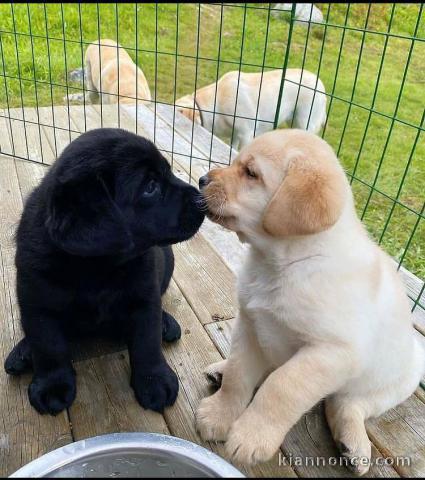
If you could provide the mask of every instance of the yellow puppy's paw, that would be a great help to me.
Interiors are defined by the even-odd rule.
[[[208,366],[204,371],[204,373],[211,385],[217,389],[221,387],[222,380],[224,369],[226,365],[227,360],[221,360],[223,361],[216,362]]]
[[[360,443],[352,443],[348,440],[352,439],[347,437],[347,440],[337,442],[337,446],[342,456],[345,460],[346,467],[353,473],[358,476],[362,476],[368,473],[370,467],[371,455],[371,445],[368,440],[362,444]]]
[[[225,441],[231,426],[235,419],[232,415],[233,410],[227,401],[225,401],[220,391],[215,394],[202,400],[196,414],[196,427],[203,440],[208,441]]]
[[[260,422],[256,421],[246,412],[233,425],[230,430],[226,444],[226,452],[232,460],[240,464],[248,466],[263,462],[269,461],[278,450],[283,440],[283,436],[276,428],[270,427]]]

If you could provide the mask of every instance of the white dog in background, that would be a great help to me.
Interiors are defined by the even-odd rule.
[[[247,73],[235,71],[229,72],[222,76],[217,82],[196,90],[195,99],[193,94],[184,96],[176,101],[176,105],[180,113],[202,125],[210,131],[214,130],[214,134],[224,137],[231,137],[234,126],[232,147],[239,149],[251,142],[255,135],[259,135],[273,129],[279,94],[282,74],[282,70],[274,70],[263,73]],[[326,99],[325,88],[321,80],[315,75],[307,70],[293,69],[287,69],[283,87],[283,91],[277,123],[292,122],[294,126],[317,134],[326,121]],[[237,97],[237,107],[235,107]]]
[[[230,167],[212,170],[199,181],[210,219],[236,232],[250,247],[242,270],[238,277],[239,313],[233,332],[229,359],[210,367],[209,372],[222,373],[222,384],[218,392],[202,401],[196,415],[198,430],[204,440],[226,441],[227,453],[236,461],[247,464],[269,460],[279,448],[287,433],[303,414],[324,398],[327,418],[333,437],[350,467],[358,474],[365,474],[370,466],[371,446],[365,427],[365,419],[378,416],[407,399],[415,390],[425,369],[424,353],[415,335],[410,309],[404,288],[391,260],[369,237],[357,216],[349,183],[332,149],[320,137],[298,130],[285,129],[264,134],[243,149]]]

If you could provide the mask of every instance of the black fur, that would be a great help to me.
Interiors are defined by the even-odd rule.
[[[41,413],[56,414],[71,405],[76,395],[75,373],[71,362],[69,342],[84,336],[102,334],[124,339],[128,346],[131,368],[131,383],[138,401],[144,407],[159,411],[174,403],[178,392],[178,379],[163,357],[160,340],[172,341],[181,337],[180,327],[173,317],[162,310],[161,297],[167,288],[174,268],[174,261],[171,244],[186,240],[196,233],[205,217],[197,206],[198,191],[172,174],[169,164],[150,141],[120,129],[97,129],[82,135],[68,146],[27,200],[17,233],[17,292],[25,337],[8,356],[4,367],[10,375],[17,375],[32,368],[34,375],[28,391],[31,404]]]

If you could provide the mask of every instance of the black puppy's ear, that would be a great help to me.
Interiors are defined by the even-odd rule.
[[[130,251],[134,246],[131,233],[127,227],[124,216],[113,200],[103,179],[89,174],[75,177],[69,174],[60,177],[51,192],[48,204],[48,214],[45,224],[50,236],[55,244],[70,254],[82,256],[100,256],[124,253]]]

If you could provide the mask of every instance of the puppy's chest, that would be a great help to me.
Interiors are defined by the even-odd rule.
[[[80,322],[85,324],[88,319],[92,326],[99,325],[110,322],[114,315],[117,303],[122,295],[120,288],[116,289],[111,282],[98,281],[94,283],[93,279],[91,282],[81,282],[76,291],[73,304],[73,310],[79,313]]]
[[[285,278],[275,275],[271,275],[265,270],[261,268],[252,268],[246,269],[240,277],[238,284],[238,292],[240,304],[251,314],[256,316],[261,315],[267,315],[268,318],[272,318],[283,323],[292,309],[288,291],[290,287]]]
[[[82,325],[89,323],[93,328],[109,323],[115,323],[121,319],[131,307],[131,300],[134,296],[133,291],[135,287],[134,283],[137,278],[130,282],[126,272],[104,272],[97,275],[92,275],[82,276],[75,291],[74,301],[72,306],[72,310],[78,313]],[[137,293],[143,294],[144,286],[142,281],[136,282],[139,287]]]
[[[238,286],[239,300],[241,307],[245,310],[247,318],[266,357],[274,364],[279,365],[288,359],[288,355],[293,354],[301,345],[300,335],[292,328],[293,308],[289,296],[284,287],[284,279],[268,278],[263,276],[261,272],[257,271],[248,276],[244,275],[243,280]]]

